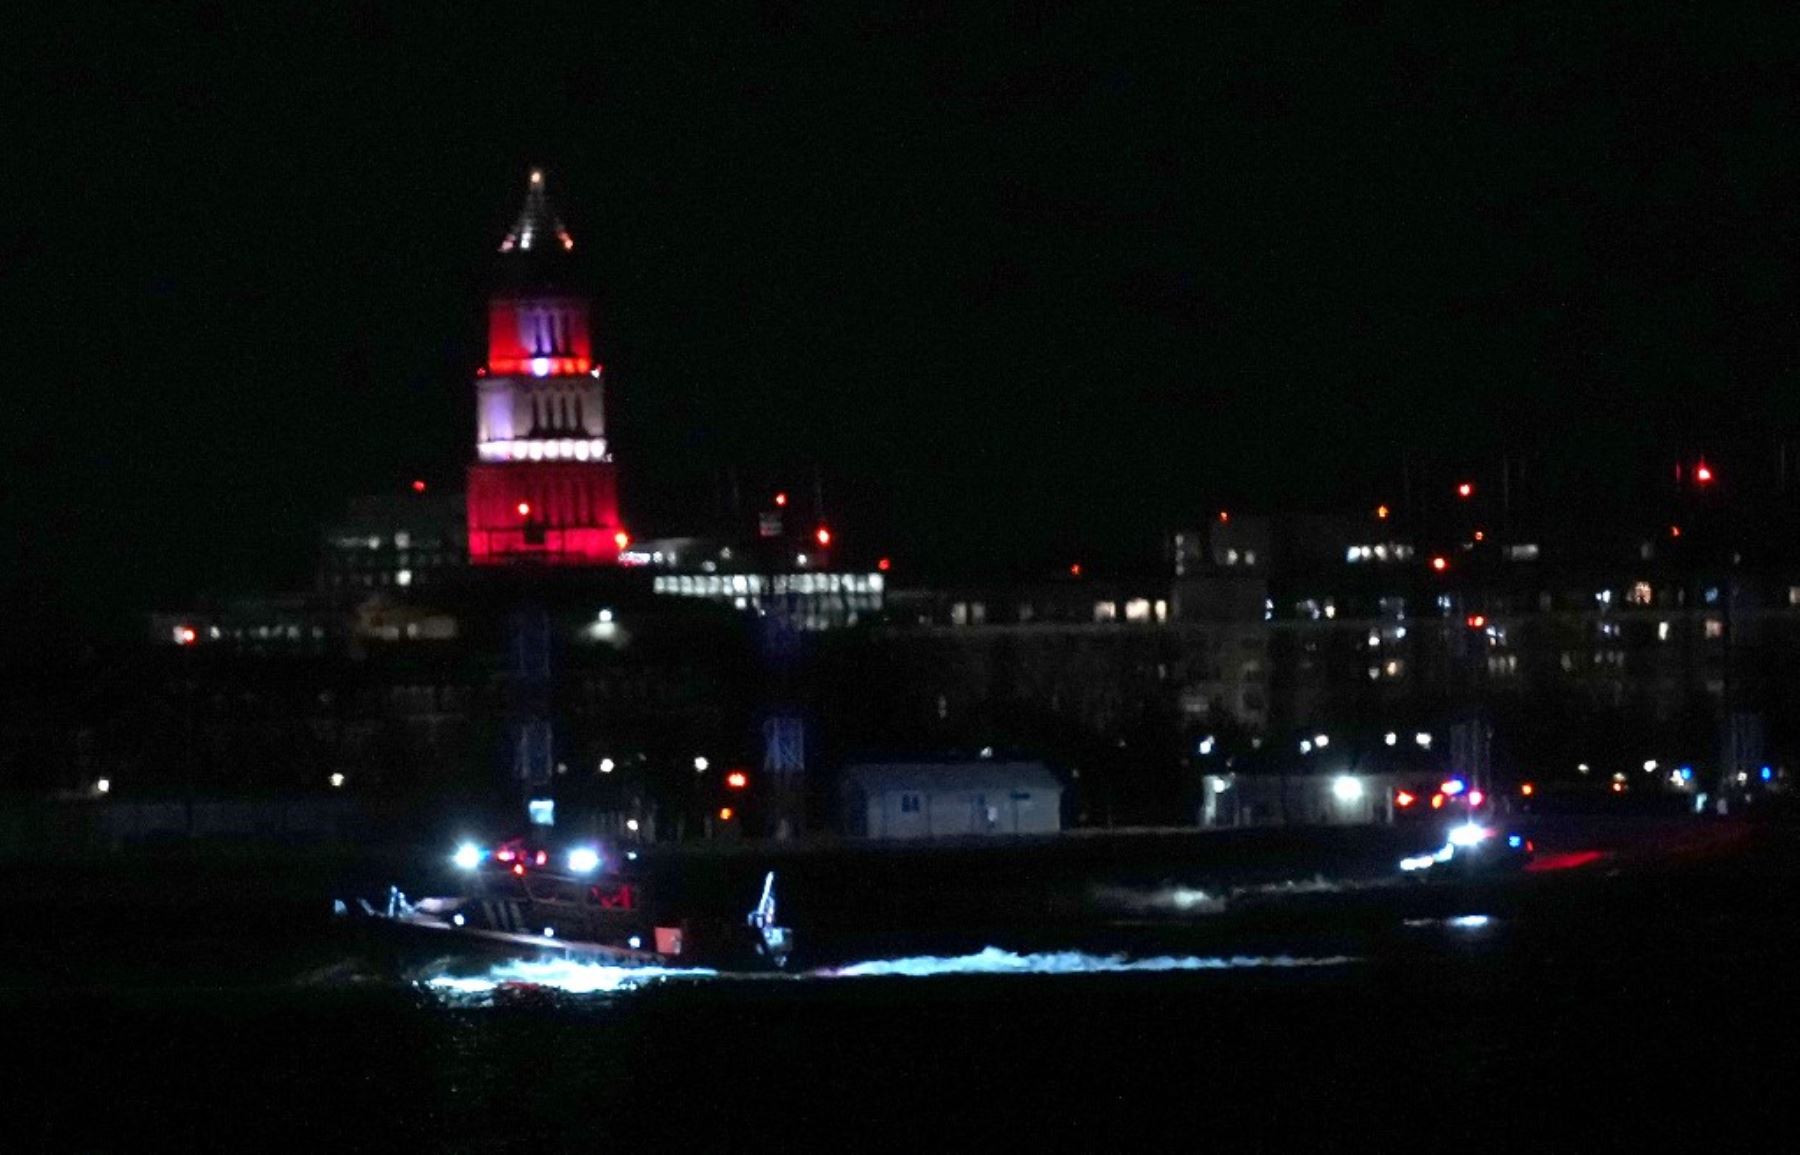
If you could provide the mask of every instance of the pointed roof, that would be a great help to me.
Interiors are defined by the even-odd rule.
[[[534,168],[530,172],[525,202],[517,219],[499,247],[501,253],[545,251],[551,252],[572,250],[575,243],[547,198],[544,175],[541,169]]]

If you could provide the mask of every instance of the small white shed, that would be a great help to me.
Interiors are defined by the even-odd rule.
[[[1054,834],[1061,829],[1061,784],[1042,762],[980,761],[945,763],[868,763],[845,766],[842,777],[845,834],[859,837],[895,839],[1002,834]]]

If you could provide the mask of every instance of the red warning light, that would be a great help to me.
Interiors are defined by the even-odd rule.
[[[1401,808],[1410,807],[1416,800],[1416,796],[1408,791],[1402,790],[1395,795],[1395,804]]]
[[[1486,626],[1487,620],[1483,614],[1471,614],[1466,619],[1467,626],[1472,629],[1480,629]]]
[[[411,484],[411,488],[414,493],[422,494],[427,491],[427,485],[425,481],[421,479],[414,479]]]
[[[784,492],[775,493],[774,502],[777,507],[785,507],[788,503],[788,495]]]
[[[880,572],[888,572],[891,568],[891,561],[888,557],[883,557],[878,560],[877,567]]]
[[[820,547],[829,546],[832,540],[832,534],[828,527],[822,525],[817,528],[814,536]]]
[[[1230,516],[1229,512],[1225,510],[1221,510],[1218,515],[1218,519],[1221,524],[1228,524],[1230,520]]]
[[[1077,577],[1081,576],[1083,571],[1080,563],[1072,563],[1069,568],[1069,572],[1072,576]]]
[[[1669,536],[1672,538],[1680,538],[1682,535],[1682,528],[1678,525],[1671,525],[1669,528]]]
[[[1485,796],[1483,792],[1477,789],[1469,792],[1468,797],[1468,804],[1472,807],[1478,807],[1483,803]]]
[[[1461,499],[1466,500],[1471,498],[1475,491],[1474,485],[1470,482],[1465,481],[1458,484],[1456,488],[1457,496]]]
[[[1535,793],[1535,788],[1533,783],[1527,782],[1521,785],[1520,792],[1522,796],[1529,797]]]
[[[1440,573],[1444,572],[1448,569],[1449,563],[1447,558],[1441,555],[1435,555],[1430,560],[1430,565],[1433,571]]]
[[[525,866],[521,863],[515,863],[512,867],[512,873],[516,876],[523,876],[525,872]]]
[[[185,646],[194,645],[197,640],[197,633],[195,629],[189,626],[181,626],[176,633],[178,644]]]
[[[729,788],[739,790],[746,788],[748,784],[748,778],[746,773],[734,770],[727,775],[726,783]]]
[[[1714,470],[1702,459],[1695,467],[1694,476],[1696,483],[1703,485],[1709,484],[1715,480]]]

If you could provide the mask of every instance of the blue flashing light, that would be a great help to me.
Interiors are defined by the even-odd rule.
[[[1769,766],[1763,766],[1760,771],[1761,779],[1766,782],[1772,780],[1772,768]]]
[[[1520,847],[1523,841],[1522,836],[1515,834],[1508,836],[1507,842],[1509,847],[1516,849]]]
[[[1455,796],[1461,794],[1466,788],[1466,783],[1459,778],[1451,778],[1440,785],[1440,792],[1448,796]]]

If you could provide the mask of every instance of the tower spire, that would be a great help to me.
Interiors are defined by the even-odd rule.
[[[572,250],[574,243],[562,221],[548,201],[543,169],[535,167],[530,170],[525,202],[514,224],[500,245],[499,251],[503,253],[542,250],[553,244],[565,251]]]

